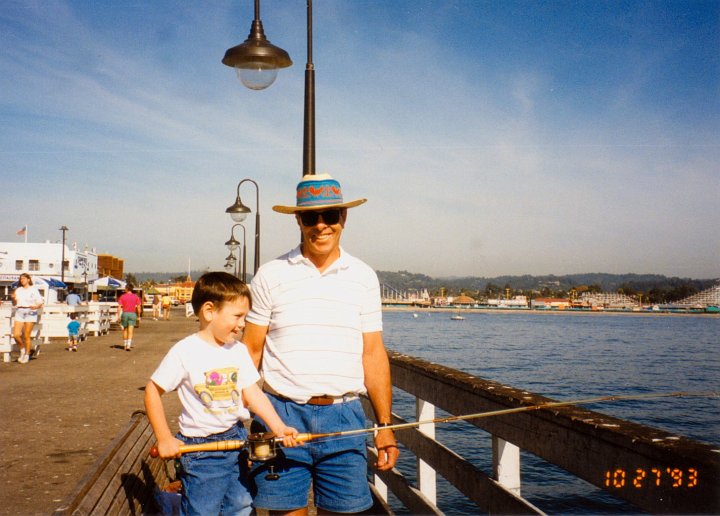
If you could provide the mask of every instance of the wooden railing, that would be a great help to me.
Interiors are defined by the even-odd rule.
[[[575,406],[567,406],[471,420],[470,424],[492,434],[493,472],[482,471],[434,439],[433,424],[425,424],[418,428],[397,431],[397,439],[417,457],[416,485],[412,485],[398,470],[377,474],[374,485],[382,495],[389,489],[413,514],[441,514],[436,504],[435,475],[440,474],[485,513],[543,513],[540,509],[521,497],[521,449],[531,453],[598,487],[651,513],[720,513],[720,449],[686,438]],[[406,391],[417,399],[417,421],[434,419],[434,406],[454,416],[541,404],[553,400],[399,353],[389,352],[394,388]],[[404,423],[403,419],[394,414],[394,423]],[[368,460],[375,461],[371,453]]]
[[[33,327],[33,345],[38,351],[40,343],[47,343],[54,338],[65,339],[68,335],[67,325],[70,320],[69,315],[75,313],[80,324],[80,337],[105,335],[109,332],[113,322],[117,320],[118,304],[114,302],[92,302],[88,304],[73,306],[59,303],[43,306],[39,313],[38,322]],[[14,309],[10,303],[1,303],[0,308],[0,354],[5,362],[10,361],[10,352],[18,350],[12,335]]]

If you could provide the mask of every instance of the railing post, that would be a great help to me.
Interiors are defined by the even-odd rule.
[[[386,483],[381,479],[379,475],[375,474],[373,476],[373,484],[375,488],[377,494],[383,502],[388,503],[388,487]]]
[[[520,447],[493,435],[492,438],[493,463],[493,473],[497,482],[518,496],[521,496],[520,455]]]
[[[417,462],[417,471],[418,487],[421,492],[432,504],[437,505],[437,500],[436,488],[437,480],[437,473],[431,466],[418,457]],[[431,420],[435,418],[435,405],[416,397],[416,421]],[[435,423],[426,423],[419,426],[418,429],[421,433],[432,439],[435,438]]]

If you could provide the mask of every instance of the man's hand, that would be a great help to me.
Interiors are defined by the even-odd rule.
[[[379,429],[376,434],[375,439],[375,445],[378,451],[378,459],[375,467],[381,471],[391,470],[395,465],[399,456],[399,449],[396,442],[393,431],[388,429]]]

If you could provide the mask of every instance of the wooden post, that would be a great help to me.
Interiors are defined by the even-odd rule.
[[[418,486],[421,492],[432,504],[436,505],[437,501],[437,472],[427,463],[418,457],[416,462],[418,483]],[[435,418],[435,405],[416,397],[416,421],[431,420]],[[426,423],[418,427],[419,432],[434,440],[435,437],[435,423]]]
[[[492,440],[493,462],[493,474],[498,483],[518,496],[521,496],[520,457],[520,448],[513,444],[493,435]]]

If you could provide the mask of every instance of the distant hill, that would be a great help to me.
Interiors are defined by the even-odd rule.
[[[428,289],[431,295],[444,289],[445,294],[456,295],[464,292],[472,296],[504,294],[507,287],[514,294],[566,295],[572,288],[580,291],[591,290],[605,292],[622,292],[629,295],[643,294],[643,298],[650,302],[661,302],[678,300],[709,288],[718,283],[720,279],[698,279],[671,277],[654,274],[622,274],[592,273],[561,275],[530,275],[486,277],[452,277],[434,278],[423,274],[404,271],[376,271],[382,283],[401,291],[416,289]],[[159,283],[187,276],[187,272],[139,272],[132,273],[139,283],[150,280]],[[205,270],[190,271],[191,279],[196,280]]]
[[[189,272],[185,271],[183,272],[139,272],[131,273],[139,282],[152,281],[159,283],[165,283],[170,280],[181,277],[186,278]],[[194,271],[190,271],[191,280],[195,280],[208,271],[204,270],[196,270]]]
[[[643,294],[643,298],[651,302],[660,302],[678,300],[709,288],[718,283],[720,279],[698,279],[671,277],[654,274],[619,274],[593,273],[562,275],[533,275],[486,277],[468,277],[434,278],[425,275],[401,271],[397,272],[377,271],[381,282],[401,291],[413,289],[427,289],[432,294],[443,288],[446,294],[467,293],[472,296],[504,294],[506,288],[510,288],[512,294],[533,294],[565,296],[572,288],[579,291],[622,292],[629,295]]]

